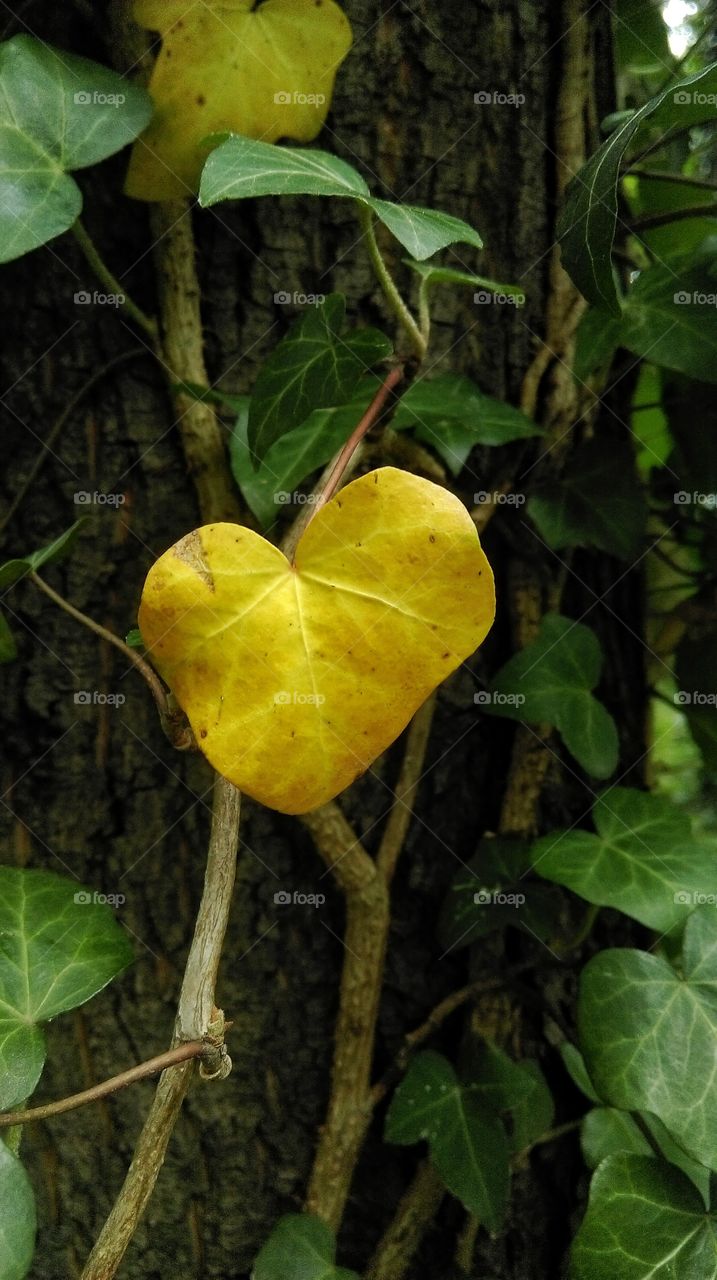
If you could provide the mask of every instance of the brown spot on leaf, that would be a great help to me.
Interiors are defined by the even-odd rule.
[[[194,570],[204,583],[214,592],[215,587],[213,576],[204,556],[204,552],[199,532],[194,530],[179,541],[174,547],[173,554],[180,560]]]

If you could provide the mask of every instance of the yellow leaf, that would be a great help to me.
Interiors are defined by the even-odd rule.
[[[243,526],[224,523],[205,526],[183,538],[157,560],[146,579],[139,615],[140,629],[153,661],[187,715],[200,748],[217,771],[260,802],[285,813],[306,813],[340,793],[392,743],[433,689],[480,645],[492,624],[495,610],[493,577],[471,518],[457,498],[437,485],[394,468],[382,468],[353,481],[317,513],[298,542],[293,566],[279,549]]]
[[[127,195],[144,200],[165,200],[196,192],[203,163],[213,143],[206,141],[213,132],[231,131],[272,143],[282,136],[309,142],[318,135],[329,109],[336,71],[350,48],[352,36],[349,22],[334,0],[267,0],[253,10],[253,0],[215,0],[192,5],[182,0],[135,0],[134,17],[141,26],[161,32],[162,44],[148,88],[156,106],[152,122],[133,148],[126,184]]]

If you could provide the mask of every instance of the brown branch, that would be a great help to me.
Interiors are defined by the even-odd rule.
[[[225,933],[235,874],[240,812],[240,794],[230,781],[217,777],[214,786],[212,825],[203,892],[181,988],[173,1042],[174,1048],[188,1039],[194,1041],[209,1036],[219,1046],[223,1046],[224,1018],[222,1012],[214,1007],[214,989]],[[163,1163],[169,1141],[194,1073],[194,1057],[163,1072],[150,1110],[135,1148],[132,1161],[119,1195],[83,1270],[81,1280],[112,1280],[119,1266],[153,1191]],[[210,1076],[222,1078],[231,1068],[230,1060],[220,1050]]]
[[[395,1215],[378,1244],[366,1271],[365,1280],[402,1280],[407,1273],[418,1245],[436,1216],[445,1195],[445,1186],[428,1159],[424,1160],[419,1165],[412,1181],[401,1199]]]
[[[203,1040],[184,1043],[74,1095],[32,1108],[0,1114],[0,1128],[48,1119],[102,1099],[138,1081],[143,1080],[159,1072],[205,1053],[207,1046]]]
[[[423,769],[436,703],[435,691],[415,714],[408,731],[401,769],[395,790],[395,800],[386,824],[377,856],[377,866],[390,886],[409,826]]]

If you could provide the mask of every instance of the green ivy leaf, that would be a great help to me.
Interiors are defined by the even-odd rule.
[[[13,661],[17,656],[17,646],[12,631],[4,614],[0,613],[0,663],[7,663]]]
[[[0,79],[4,88],[0,105],[0,261],[6,262],[27,253],[71,228],[82,208],[82,193],[68,172],[92,165],[123,148],[146,127],[152,112],[151,100],[145,91],[103,66],[52,47],[28,35],[20,34],[0,46]]]
[[[604,309],[597,307],[589,307],[585,312],[577,328],[573,364],[573,374],[577,382],[584,384],[591,375],[598,371],[607,371],[620,341],[621,315],[617,317]]]
[[[702,71],[675,82],[649,101],[613,132],[570,182],[557,228],[561,243],[563,264],[578,288],[590,302],[614,314],[619,314],[620,303],[614,277],[611,256],[617,221],[617,188],[621,164],[627,148],[642,123],[649,118],[657,128],[668,128],[672,124],[685,127],[714,117],[713,96],[717,90],[717,63]]]
[[[52,542],[24,558],[10,560],[0,566],[0,589],[11,586],[31,571],[36,571],[45,565],[58,561],[71,549],[81,528],[87,523],[89,516],[82,516],[72,526]]]
[[[128,937],[117,923],[109,906],[92,902],[92,893],[65,877],[42,871],[0,867],[0,1065],[0,1110],[11,1109],[30,1095],[41,1073],[45,1056],[44,1036],[38,1024],[87,1001],[130,963],[133,957]]]
[[[568,1041],[563,1041],[558,1048],[565,1067],[574,1084],[591,1102],[598,1104],[600,1100],[589,1078],[583,1057],[577,1047]]]
[[[425,1051],[415,1056],[404,1079],[395,1092],[386,1118],[385,1140],[403,1146],[427,1139],[433,1164],[448,1189],[494,1233],[500,1228],[504,1216],[509,1187],[509,1148],[504,1127],[493,1111],[483,1106],[471,1088],[462,1086],[449,1062],[439,1053]]]
[[[680,1147],[700,1163],[714,1169],[717,1159],[717,1084],[714,1067],[717,1032],[717,913],[713,905],[696,909],[686,922],[679,972],[662,957],[636,950],[618,949],[603,951],[590,960],[581,977],[578,1011],[579,1038],[588,1071],[602,1100],[618,1108],[653,1113],[661,1120]]]
[[[603,658],[598,641],[590,628],[556,614],[545,614],[537,639],[508,661],[493,680],[484,709],[488,713],[531,723],[545,722],[556,727],[568,750],[588,773],[597,778],[606,778],[615,770],[618,758],[618,740],[614,720],[591,693],[599,678]]]
[[[359,1280],[356,1272],[337,1267],[335,1263],[336,1241],[331,1229],[319,1218],[306,1214],[289,1214],[281,1218],[257,1258],[252,1273],[252,1280]]]
[[[530,1059],[515,1062],[496,1044],[483,1040],[472,1048],[469,1066],[465,1074],[466,1081],[489,1109],[510,1112],[512,1121],[510,1144],[513,1153],[524,1151],[552,1126],[554,1118],[554,1101],[537,1061]]]
[[[581,1124],[581,1147],[586,1164],[593,1170],[607,1156],[625,1152],[644,1155],[653,1155],[656,1146],[667,1161],[681,1170],[688,1176],[700,1193],[705,1205],[709,1206],[710,1186],[710,1172],[706,1167],[691,1159],[674,1143],[665,1127],[657,1118],[646,1113],[639,1113],[643,1130],[630,1113],[607,1107],[596,1107],[586,1114]],[[650,1144],[644,1134],[644,1129],[649,1133],[655,1145]]]
[[[455,216],[415,206],[399,204],[371,197],[365,181],[353,167],[329,153],[292,147],[282,147],[232,134],[210,154],[204,167],[200,185],[199,202],[204,208],[226,199],[254,198],[261,196],[295,194],[321,196],[352,197],[371,209],[415,259],[422,259],[453,243],[460,242],[482,248],[482,240],[474,228]]]
[[[437,284],[457,284],[490,294],[504,295],[514,300],[516,306],[522,306],[525,302],[525,293],[521,286],[499,283],[483,276],[432,263],[408,258],[402,261],[421,277],[427,288]]]
[[[608,447],[604,439],[590,439],[576,448],[559,478],[545,482],[530,496],[527,511],[547,545],[556,551],[574,545],[593,547],[624,559],[634,560],[638,556],[644,538],[647,518],[646,499],[636,471],[634,455],[626,444],[614,440]]]
[[[312,411],[341,403],[350,397],[362,375],[374,364],[391,354],[392,346],[388,338],[377,330],[368,327],[341,334],[345,312],[345,298],[339,294],[331,294],[320,305],[310,308],[296,321],[265,362],[258,375],[250,402],[247,433],[250,447],[257,459],[263,460],[275,441],[303,423]]]
[[[367,374],[359,382],[351,400],[341,406],[316,410],[299,426],[277,440],[269,449],[257,469],[248,442],[249,397],[236,397],[240,403],[238,416],[229,441],[231,467],[235,479],[250,509],[265,528],[272,525],[297,488],[307,476],[330,460],[346,441],[380,385],[380,379]]]
[[[555,931],[560,907],[560,893],[556,890],[544,892],[547,886],[522,878],[531,865],[531,847],[529,841],[508,837],[497,836],[481,840],[476,853],[469,863],[455,874],[441,909],[437,930],[439,941],[446,951],[464,948],[490,933],[511,925],[543,940]]]
[[[627,296],[623,311],[620,341],[622,345],[635,354],[648,357],[653,364],[683,373],[700,381],[717,383],[717,282],[706,279],[704,261],[698,257],[687,262],[673,260],[667,265],[657,264],[642,272]]]
[[[470,378],[464,375],[445,373],[431,379],[420,378],[410,386],[398,405],[391,424],[396,430],[411,428],[417,438],[432,446],[447,464],[455,476],[460,472],[471,450],[476,445],[495,446],[543,434],[542,430],[530,419],[512,406],[484,394]]]
[[[132,628],[125,637],[125,642],[129,648],[141,649],[145,647],[139,628]]]
[[[36,1227],[36,1216],[34,1194],[28,1177],[21,1163],[10,1151],[0,1138],[0,1280],[23,1280],[30,1268],[34,1251]]]
[[[658,7],[643,0],[620,0],[616,7],[615,38],[620,70],[640,75],[648,75],[655,73],[662,77],[671,67],[672,57],[667,38],[667,26]]]
[[[532,866],[542,877],[563,885],[595,905],[613,907],[653,929],[666,933],[685,918],[695,905],[696,895],[712,891],[716,850],[714,844],[693,839],[689,815],[665,797],[628,788],[612,788],[593,806],[593,819],[597,834],[575,829],[555,831],[537,841],[532,850]]]
[[[587,1213],[575,1240],[571,1258],[571,1280],[664,1280],[712,1280],[717,1276],[717,1262],[714,1242],[717,1220],[706,1212],[698,1192],[681,1172],[665,1163],[643,1155],[620,1154],[610,1156],[601,1163],[593,1176]]]

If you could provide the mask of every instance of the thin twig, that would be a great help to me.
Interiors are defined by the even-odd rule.
[[[377,856],[377,866],[384,876],[387,884],[391,883],[412,816],[417,792],[423,771],[427,747],[436,705],[435,691],[414,715],[408,731],[401,769],[395,790],[395,800],[385,827]]]
[[[214,1007],[214,989],[225,933],[235,876],[240,812],[240,794],[230,782],[217,776],[214,786],[212,826],[203,892],[182,984],[173,1040],[173,1048],[187,1040],[203,1039],[207,1034],[222,1044],[224,1027],[223,1014]],[[149,1113],[142,1130],[123,1186],[82,1273],[81,1280],[110,1280],[114,1277],[155,1186],[172,1132],[194,1073],[194,1058],[163,1072]],[[221,1070],[212,1074],[224,1075],[227,1071]]]
[[[117,367],[139,357],[145,358],[153,354],[143,346],[122,353],[110,360],[90,377],[83,384],[64,406],[43,442],[42,447],[25,480],[19,487],[6,513],[0,522],[0,533],[6,528],[23,501],[28,491],[34,483],[42,467],[52,451],[53,446],[68,421],[79,405],[92,389]]]
[[[156,322],[144,313],[140,307],[127,295],[125,286],[116,278],[102,258],[97,248],[80,219],[77,219],[72,228],[73,235],[88,263],[96,276],[108,289],[110,293],[123,298],[123,310],[148,336],[153,344],[157,343],[158,333]]]
[[[385,263],[377,242],[371,209],[361,201],[356,201],[359,219],[365,238],[368,252],[377,277],[389,306],[410,340],[413,353],[419,361],[424,358],[427,348],[427,341],[401,295]]]
[[[395,1215],[378,1244],[365,1274],[365,1280],[403,1280],[412,1264],[413,1255],[436,1215],[446,1193],[444,1184],[429,1161],[424,1159],[419,1165],[412,1181],[402,1197]]]
[[[138,1081],[143,1080],[169,1067],[201,1055],[206,1049],[206,1043],[202,1040],[184,1043],[93,1086],[85,1090],[56,1101],[32,1108],[0,1114],[0,1128],[48,1119],[102,1099]]]

